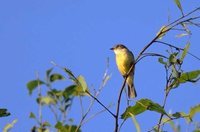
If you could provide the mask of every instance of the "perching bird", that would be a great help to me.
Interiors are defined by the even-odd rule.
[[[116,62],[118,69],[124,78],[127,76],[127,74],[128,74],[127,80],[126,79],[126,83],[128,86],[128,97],[131,98],[135,98],[137,95],[134,85],[133,81],[134,77],[135,63],[135,61],[133,53],[125,46],[121,44],[119,44],[110,49],[113,50],[116,56]],[[130,72],[128,71],[131,69],[132,66],[132,70]],[[127,73],[129,72],[130,73],[129,74]]]

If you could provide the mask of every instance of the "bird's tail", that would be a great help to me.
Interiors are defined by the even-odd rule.
[[[137,95],[134,85],[130,86],[128,84],[128,96],[129,98],[133,98],[137,97]]]
[[[131,75],[129,75],[127,79],[128,91],[128,96],[129,98],[133,98],[137,97],[137,95],[135,87],[133,81],[133,76]]]

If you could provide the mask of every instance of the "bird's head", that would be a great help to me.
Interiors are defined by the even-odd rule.
[[[118,44],[113,47],[109,49],[112,50],[113,50],[115,54],[119,54],[123,52],[128,50],[128,48],[122,44]]]

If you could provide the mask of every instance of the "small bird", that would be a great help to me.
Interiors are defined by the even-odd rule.
[[[111,47],[110,50],[113,50],[115,54],[116,58],[116,62],[118,69],[124,78],[128,75],[126,82],[126,83],[128,87],[128,96],[129,98],[133,98],[137,97],[137,95],[134,85],[133,81],[134,77],[135,63],[135,61],[133,53],[125,46],[121,44],[117,44],[119,45],[115,45],[112,49]],[[130,70],[132,66],[132,70],[130,72]]]

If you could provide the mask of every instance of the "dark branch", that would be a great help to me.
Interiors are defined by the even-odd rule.
[[[100,102],[102,101],[100,101],[94,96],[87,91],[85,92],[88,94],[95,100],[103,107],[115,118],[117,116],[111,112],[103,103]]]
[[[175,49],[182,50],[183,52],[184,49],[173,45],[162,41],[156,41],[154,42],[158,43],[171,47]],[[200,58],[189,52],[188,53],[188,54],[200,61]]]

